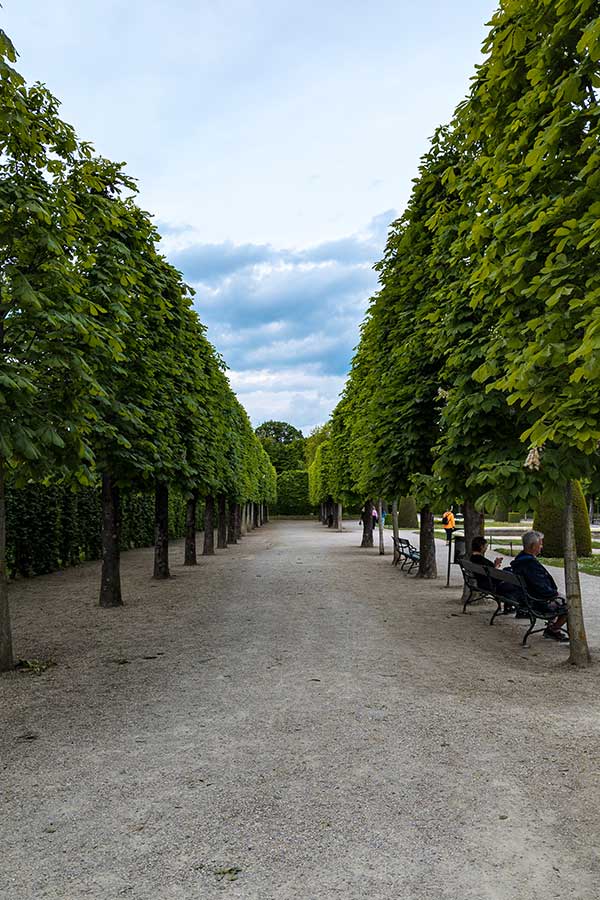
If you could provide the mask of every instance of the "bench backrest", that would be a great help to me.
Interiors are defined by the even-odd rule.
[[[512,586],[520,592],[527,593],[521,578],[515,572],[498,569],[493,567],[471,562],[465,559],[459,559],[459,565],[464,574],[468,584],[483,588],[486,586],[493,592],[494,588],[494,582]]]

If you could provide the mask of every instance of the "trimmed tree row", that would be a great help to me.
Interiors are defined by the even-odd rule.
[[[41,84],[29,86],[14,68],[16,53],[8,37],[0,31],[0,102],[4,111],[0,125],[0,245],[2,278],[0,285],[0,443],[0,671],[13,664],[6,567],[6,486],[56,481],[102,485],[102,568],[99,601],[105,608],[123,603],[120,576],[120,509],[122,488],[155,490],[155,543],[154,578],[169,578],[168,533],[168,490],[176,487],[192,499],[203,496],[208,517],[215,496],[220,512],[219,546],[225,545],[228,510],[233,509],[234,529],[241,531],[250,504],[253,527],[265,520],[267,503],[274,501],[275,472],[226,378],[223,362],[209,342],[192,303],[192,292],[158,249],[159,236],[149,216],[135,204],[136,187],[121,165],[97,156],[58,115],[58,102]],[[186,543],[186,563],[195,560],[195,534],[189,526]]]

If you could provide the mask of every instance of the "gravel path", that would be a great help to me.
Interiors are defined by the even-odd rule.
[[[599,668],[578,672],[563,664],[568,650],[536,636],[529,651],[520,649],[521,623],[505,618],[489,629],[489,605],[461,616],[457,588],[406,577],[375,551],[360,549],[356,524],[340,535],[307,521],[272,523],[191,570],[175,563],[171,582],[151,581],[151,550],[129,552],[123,559],[126,607],[108,612],[94,606],[98,584],[96,563],[12,586],[15,640],[20,657],[52,658],[57,664],[39,676],[15,673],[0,678],[0,897],[22,900],[128,897],[134,900],[209,900],[224,896],[249,900],[379,900],[565,900],[597,900],[600,890]]]

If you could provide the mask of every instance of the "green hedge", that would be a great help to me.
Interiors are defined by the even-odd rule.
[[[563,531],[563,509],[554,504],[546,497],[542,496],[539,501],[533,524],[533,529],[542,532],[544,536],[544,544],[543,553],[545,557],[561,558],[564,554]],[[581,486],[578,482],[574,482],[573,500],[574,514],[575,538],[578,557],[588,557],[592,556],[591,533],[587,507]]]
[[[508,513],[508,522],[511,523],[516,524],[520,523],[523,516],[522,512],[516,512],[512,511]]]
[[[99,487],[79,487],[74,490],[65,485],[55,486],[30,485],[20,488],[8,488],[7,493],[7,559],[9,575],[33,576],[47,573],[86,561],[99,559],[101,555],[101,492]],[[154,494],[145,492],[122,492],[121,547],[127,549],[152,545],[154,541]],[[169,500],[170,538],[175,539],[184,535],[186,498],[179,492],[171,490]],[[201,522],[202,505],[198,504],[198,521]]]
[[[309,501],[309,491],[308,472],[304,470],[289,470],[277,475],[277,503],[275,513],[281,515],[308,515],[314,510]]]

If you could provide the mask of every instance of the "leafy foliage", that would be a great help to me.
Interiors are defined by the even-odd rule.
[[[277,476],[277,501],[276,512],[281,515],[306,515],[312,513],[312,507],[309,501],[309,479],[308,472],[302,468],[298,470],[290,470],[283,472]]]
[[[301,431],[290,424],[285,422],[271,420],[265,422],[258,426],[255,432],[278,474],[289,470],[304,468],[305,439]]]

